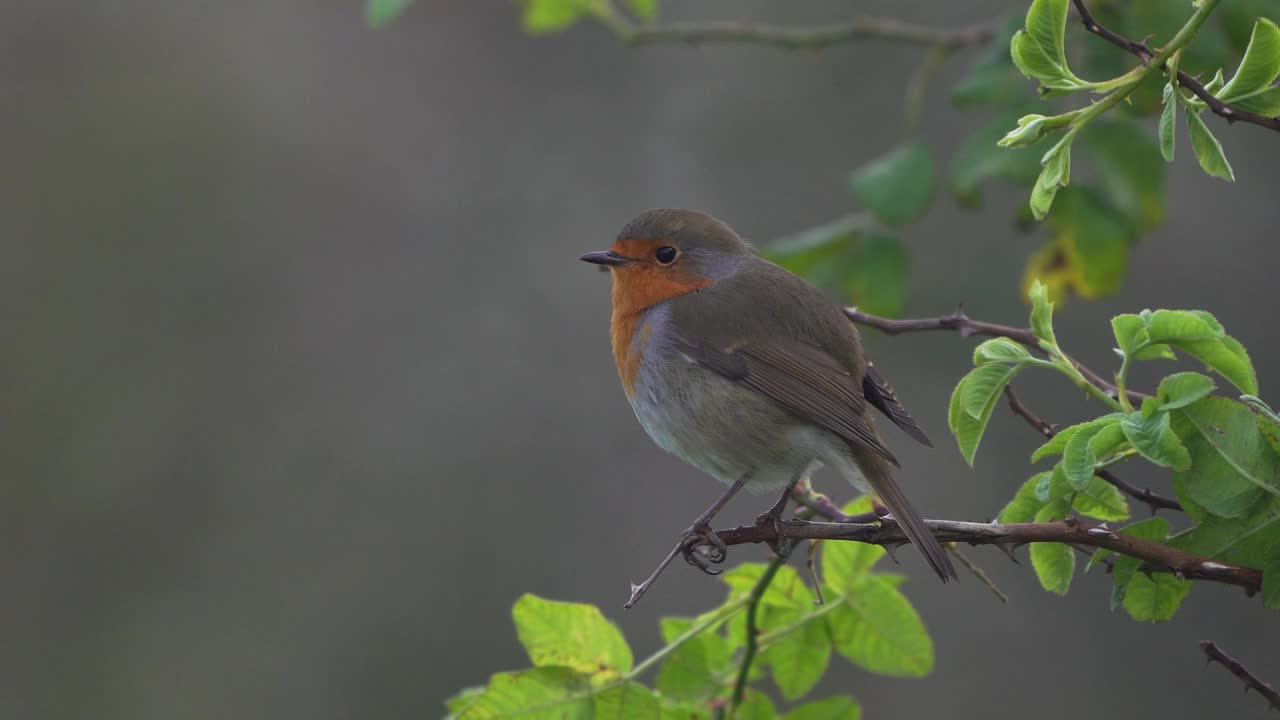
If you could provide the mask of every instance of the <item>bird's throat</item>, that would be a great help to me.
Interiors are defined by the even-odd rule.
[[[649,342],[650,327],[642,322],[645,311],[657,304],[704,288],[711,284],[711,279],[694,278],[678,273],[656,272],[638,269],[621,268],[614,271],[612,294],[611,340],[619,375],[627,395],[633,397],[644,351]]]

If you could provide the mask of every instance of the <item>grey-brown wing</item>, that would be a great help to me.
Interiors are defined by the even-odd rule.
[[[892,386],[881,376],[872,363],[868,362],[862,383],[863,393],[867,401],[883,413],[912,438],[926,446],[933,447],[932,443],[914,419],[900,403]]]
[[[676,349],[691,360],[729,379],[768,397],[793,414],[833,433],[850,443],[868,448],[895,465],[899,462],[876,436],[866,420],[866,402],[862,390],[851,374],[825,353],[804,343],[784,342],[749,343],[721,349],[691,340],[677,333],[675,339]]]

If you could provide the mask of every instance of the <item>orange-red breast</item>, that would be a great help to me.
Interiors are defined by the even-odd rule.
[[[658,445],[727,484],[730,488],[686,533],[708,537],[710,519],[737,489],[786,490],[822,465],[831,466],[865,492],[877,494],[941,580],[956,576],[948,557],[891,475],[898,461],[879,439],[870,415],[873,406],[919,442],[930,442],[865,356],[857,332],[839,306],[801,278],[761,258],[727,224],[699,211],[662,209],[645,212],[627,224],[609,250],[588,253],[580,259],[612,270],[612,346],[622,384],[640,423]],[[785,492],[769,518],[776,523],[789,495]]]

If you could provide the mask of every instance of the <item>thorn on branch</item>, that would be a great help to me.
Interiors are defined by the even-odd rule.
[[[1225,119],[1232,124],[1238,120],[1279,132],[1280,132],[1280,116],[1269,117],[1227,105],[1212,95],[1199,80],[1183,71],[1179,70],[1177,74],[1177,83],[1190,91],[1206,104],[1213,113]],[[1071,0],[1086,28],[1092,33],[1138,57],[1146,65],[1154,56],[1147,44],[1153,36],[1148,36],[1140,43],[1126,38],[1098,23],[1089,12],[1083,0]],[[1167,65],[1160,68],[1167,71]]]
[[[1261,680],[1236,659],[1228,655],[1213,642],[1207,640],[1200,643],[1208,665],[1216,661],[1243,682],[1246,695],[1249,689],[1254,689],[1268,702],[1271,709],[1280,710],[1280,694],[1269,684]]]

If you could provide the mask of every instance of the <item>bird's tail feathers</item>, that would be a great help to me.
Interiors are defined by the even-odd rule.
[[[863,467],[864,474],[874,491],[888,508],[909,539],[944,583],[951,579],[958,579],[957,573],[946,552],[889,473],[888,468],[877,468],[872,472],[867,472],[870,468]]]

